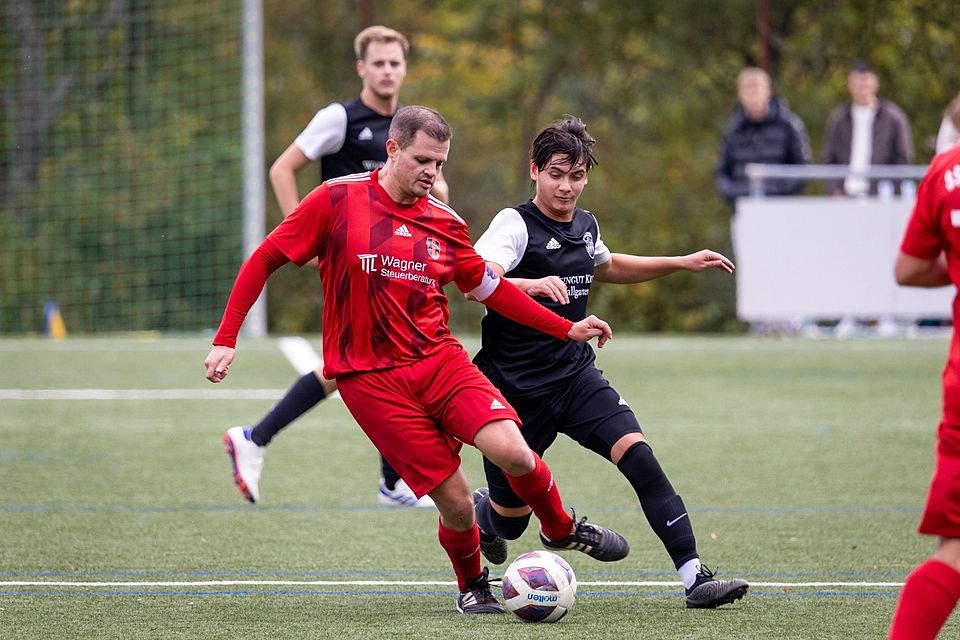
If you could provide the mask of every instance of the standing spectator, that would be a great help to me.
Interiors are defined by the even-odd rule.
[[[833,110],[828,119],[824,135],[822,158],[824,164],[848,165],[851,173],[845,180],[828,182],[827,189],[835,195],[858,196],[877,192],[877,181],[869,181],[860,175],[872,165],[891,165],[912,164],[914,155],[909,122],[903,111],[895,104],[885,99],[878,98],[879,80],[871,64],[863,60],[855,60],[850,67],[847,84],[852,101],[840,105]]]
[[[275,195],[284,216],[288,216],[300,202],[295,175],[313,161],[319,161],[321,181],[373,170],[384,165],[387,158],[386,142],[390,125],[398,107],[399,92],[406,75],[406,62],[410,44],[404,35],[392,29],[377,25],[362,30],[354,40],[357,73],[363,83],[359,97],[345,103],[335,102],[318,111],[308,125],[272,165],[269,174]],[[280,401],[252,427],[232,427],[223,438],[233,466],[234,481],[242,495],[251,503],[260,500],[259,483],[267,445],[277,433],[337,389],[336,381],[326,379],[319,368],[297,380]],[[432,500],[426,496],[418,499],[387,461],[381,456],[381,478],[378,489],[378,501],[395,506],[434,507]],[[447,184],[439,174],[431,193],[447,202]]]
[[[786,164],[808,164],[811,159],[810,145],[802,120],[790,111],[783,100],[772,95],[770,76],[761,68],[747,67],[737,75],[737,95],[739,103],[724,129],[714,175],[717,189],[732,205],[738,197],[749,195],[749,184],[744,171],[746,163]],[[767,179],[764,184],[764,192],[771,195],[792,195],[804,187],[803,179]]]
[[[960,599],[960,330],[960,296],[953,303],[953,334],[946,365],[942,374],[942,414],[938,429],[934,471],[918,530],[921,534],[939,537],[939,543],[933,554],[910,574],[898,599],[889,634],[890,640],[933,640]],[[895,262],[895,278],[899,285],[922,287],[952,286],[960,290],[960,227],[957,223],[957,213],[960,209],[960,146],[956,145],[934,158],[918,190],[916,203]]]
[[[630,546],[621,535],[567,514],[549,467],[525,444],[515,410],[474,364],[448,327],[449,310],[443,287],[450,283],[502,315],[549,334],[559,341],[597,339],[600,347],[612,336],[609,325],[593,316],[572,322],[543,307],[488,267],[471,245],[467,226],[457,213],[428,193],[449,153],[451,130],[440,114],[424,107],[406,106],[395,114],[386,145],[388,160],[382,168],[324,182],[272,231],[240,269],[205,365],[207,379],[217,384],[227,377],[241,324],[273,271],[290,261],[302,266],[316,257],[325,295],[323,314],[324,377],[337,380],[344,402],[367,436],[405,479],[417,496],[431,495],[439,512],[438,540],[452,563],[459,588],[455,606],[460,613],[500,613],[504,610],[491,591],[487,570],[481,568],[480,539],[469,485],[458,456],[463,443],[472,444],[506,473],[511,487],[533,509],[541,524],[541,541],[547,548],[579,550],[598,560],[613,561],[626,557]]]
[[[941,153],[960,141],[960,94],[958,94],[949,104],[945,111],[943,119],[936,139],[935,148],[936,153]]]

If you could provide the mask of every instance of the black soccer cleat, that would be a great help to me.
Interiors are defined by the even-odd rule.
[[[508,543],[506,539],[500,536],[486,533],[481,528],[480,533],[480,549],[483,555],[490,563],[498,565],[503,563],[507,560],[508,554]],[[475,505],[490,493],[488,487],[482,487],[477,489],[473,493],[473,501]]]
[[[493,594],[490,586],[489,569],[485,567],[479,577],[467,583],[467,587],[459,593],[456,602],[457,611],[464,614],[504,613],[504,609]]]
[[[714,608],[731,603],[744,597],[749,587],[748,583],[742,579],[720,580],[715,578],[715,573],[702,564],[693,586],[686,590],[685,604],[687,608]]]
[[[625,538],[613,530],[601,526],[588,523],[586,516],[577,522],[575,512],[571,509],[575,522],[575,531],[562,541],[554,541],[550,539],[540,529],[540,538],[543,545],[549,549],[580,551],[597,560],[606,562],[621,560],[629,554],[629,544]]]

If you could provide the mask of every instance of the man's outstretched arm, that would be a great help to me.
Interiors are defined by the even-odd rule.
[[[480,285],[468,293],[469,297],[482,303],[511,320],[531,327],[562,340],[571,339],[582,342],[598,337],[598,347],[602,348],[608,339],[612,338],[612,332],[608,324],[592,315],[575,323],[562,317],[538,303],[506,279],[501,277],[488,266]]]
[[[237,338],[241,326],[250,309],[258,298],[270,275],[289,260],[271,240],[267,237],[240,269],[230,295],[217,333],[213,341],[214,346],[205,360],[206,377],[210,382],[218,383],[226,377],[229,367],[234,357]]]

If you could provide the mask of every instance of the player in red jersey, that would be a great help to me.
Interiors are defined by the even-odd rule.
[[[893,617],[889,635],[890,640],[933,640],[960,598],[960,331],[960,298],[955,297],[952,310],[953,333],[946,365],[942,375],[942,415],[937,434],[936,461],[924,511],[918,530],[922,534],[939,536],[939,544],[932,556],[914,570],[908,578],[900,595]],[[934,158],[917,192],[917,200],[895,263],[895,276],[898,283],[905,286],[934,287],[952,285],[960,290],[960,146],[955,146]]]
[[[553,549],[577,549],[603,561],[625,558],[630,547],[620,534],[567,515],[548,466],[524,443],[514,409],[470,361],[467,353],[449,331],[447,301],[441,287],[450,282],[493,310],[563,340],[587,341],[597,336],[600,347],[612,336],[608,325],[592,315],[574,324],[543,307],[487,267],[471,245],[466,223],[450,208],[428,194],[448,155],[451,133],[446,121],[436,111],[417,106],[401,108],[394,117],[387,143],[388,160],[383,168],[328,181],[316,189],[267,237],[240,270],[205,366],[207,379],[217,384],[227,376],[240,326],[271,273],[290,260],[301,266],[316,257],[325,296],[323,315],[324,377],[337,379],[342,398],[362,429],[418,496],[430,494],[440,514],[438,536],[456,572],[459,589],[456,608],[463,613],[498,613],[504,611],[490,590],[487,569],[481,569],[478,533],[469,483],[460,466],[459,450],[463,442],[474,446],[506,473],[513,490],[529,504],[540,521],[543,544]]]
[[[387,158],[385,146],[393,116],[399,107],[399,94],[407,72],[408,40],[402,33],[381,25],[364,28],[354,39],[357,73],[363,83],[360,95],[347,103],[333,102],[317,112],[306,127],[270,167],[269,176],[281,213],[285,216],[293,212],[300,201],[296,175],[314,160],[319,163],[321,181],[372,170],[383,166]],[[336,381],[322,377],[322,366],[298,378],[284,395],[252,426],[232,426],[224,435],[224,443],[233,468],[233,478],[239,492],[252,504],[260,500],[260,481],[267,447],[278,433],[337,390]],[[386,505],[434,508],[432,500],[427,495],[418,499],[382,455],[377,493],[378,501]],[[434,183],[431,193],[447,203],[449,190],[441,174]]]

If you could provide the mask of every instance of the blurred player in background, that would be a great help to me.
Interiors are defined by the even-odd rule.
[[[324,289],[323,326],[324,376],[337,381],[345,404],[371,441],[400,473],[417,496],[431,495],[440,514],[438,537],[456,572],[459,589],[456,606],[461,613],[500,613],[504,610],[491,592],[487,569],[481,569],[480,542],[469,485],[460,465],[459,450],[463,443],[472,444],[503,471],[510,487],[538,515],[543,545],[551,549],[576,549],[606,562],[626,557],[630,547],[619,534],[566,514],[549,468],[523,441],[514,409],[470,361],[465,350],[449,332],[447,300],[441,287],[451,282],[498,313],[549,334],[555,342],[599,338],[599,347],[611,336],[609,325],[592,316],[573,323],[545,308],[490,270],[471,245],[466,224],[454,211],[429,194],[449,151],[451,132],[443,117],[425,107],[403,107],[395,115],[386,145],[388,160],[382,169],[323,182],[270,234],[240,269],[212,349],[205,361],[206,378],[218,383],[227,375],[240,326],[271,273],[290,260],[301,266],[316,257]]]
[[[474,361],[517,410],[523,422],[522,435],[533,450],[542,456],[560,432],[614,463],[635,489],[647,520],[670,554],[686,589],[686,606],[693,608],[713,608],[744,597],[749,585],[742,580],[719,580],[700,562],[689,514],[656,459],[632,410],[596,368],[594,352],[587,344],[553,341],[490,309],[482,322],[482,347]],[[474,247],[491,269],[572,322],[585,317],[592,280],[628,284],[644,282],[682,270],[698,272],[714,268],[731,274],[735,266],[724,255],[708,250],[681,257],[644,257],[610,252],[602,240],[595,216],[576,205],[596,161],[591,151],[595,142],[580,119],[571,117],[546,127],[536,138],[531,148],[530,175],[535,184],[535,196],[530,202],[500,211]],[[531,509],[513,490],[500,469],[484,459],[488,487],[474,492],[484,555],[496,565],[507,559],[507,539],[517,539],[527,527]]]
[[[939,544],[933,555],[910,574],[898,599],[889,634],[891,640],[933,640],[960,598],[960,332],[960,298],[954,298],[952,315],[954,327],[946,365],[942,375],[942,415],[937,434],[936,463],[918,532],[939,537]],[[960,146],[954,146],[933,159],[917,193],[916,204],[906,230],[894,268],[896,281],[901,285],[923,287],[953,286],[960,289]]]
[[[300,202],[295,175],[313,161],[319,160],[321,181],[376,169],[383,166],[387,158],[385,146],[390,125],[398,107],[399,92],[405,78],[409,44],[403,34],[383,26],[371,26],[360,32],[354,40],[357,73],[363,83],[360,96],[347,103],[335,102],[320,110],[303,131],[272,165],[269,176],[283,216],[289,215]],[[276,434],[337,389],[336,382],[323,377],[321,368],[300,378],[260,421],[251,427],[235,427],[228,430],[224,440],[233,465],[234,480],[239,490],[250,503],[260,500],[259,484],[266,447]],[[381,477],[377,496],[381,503],[398,506],[434,507],[430,497],[417,498],[388,462],[381,456]],[[447,186],[441,174],[437,178],[431,193],[447,203]]]

